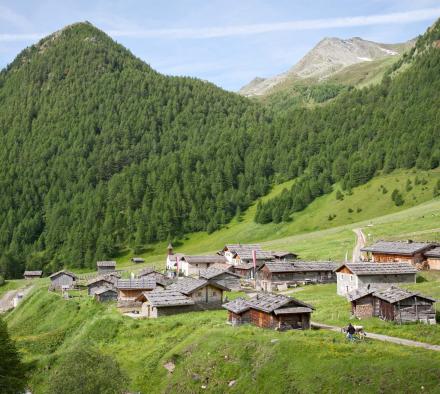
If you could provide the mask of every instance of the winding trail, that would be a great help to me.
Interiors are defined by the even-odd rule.
[[[428,350],[439,351],[440,353],[440,345],[435,345],[401,338],[388,336],[386,335],[367,332],[367,338],[393,343],[406,346],[423,348]],[[341,333],[341,327],[333,326],[316,322],[311,322],[311,326],[315,328],[321,329],[325,329],[336,332]]]
[[[361,261],[361,248],[363,248],[366,244],[366,238],[361,228],[355,228],[357,229],[353,229],[357,237],[357,241],[355,246],[353,250],[352,261],[353,262],[357,262]]]

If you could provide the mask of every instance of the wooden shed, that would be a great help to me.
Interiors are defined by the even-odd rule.
[[[436,247],[436,248],[430,250],[424,253],[427,260],[428,268],[431,270],[440,270],[440,247]]]
[[[328,261],[319,262],[313,261],[294,261],[292,262],[284,261],[265,262],[257,271],[257,290],[262,290],[268,292],[275,291],[280,286],[290,285],[300,283],[329,283],[336,282],[336,275],[334,271],[340,264]]]
[[[25,271],[23,275],[23,276],[26,280],[37,279],[42,277],[43,272],[41,270],[39,271]]]
[[[379,241],[370,246],[360,249],[364,256],[365,260],[381,263],[400,262],[405,262],[413,264],[411,265],[421,264],[425,259],[425,253],[434,248],[437,244],[429,242],[415,242],[411,240],[406,241]]]
[[[112,272],[116,270],[116,262],[114,261],[98,261],[97,264],[97,270],[99,274],[102,274]]]
[[[147,278],[133,279],[120,279],[117,281],[115,286],[118,293],[118,301],[134,301],[142,292],[147,291],[151,291],[157,288],[157,284],[155,278],[151,277],[145,277]]]
[[[193,311],[199,309],[196,308],[194,300],[190,297],[175,290],[170,290],[144,292],[135,300],[142,302],[141,311],[141,316],[149,318],[155,318]]]
[[[131,261],[137,264],[142,263],[146,262],[144,261],[146,260],[140,257],[134,257],[130,259],[132,260]]]
[[[226,260],[224,256],[216,255],[185,255],[180,258],[178,265],[178,271],[185,276],[197,276],[200,270],[206,269],[217,263],[226,263]]]
[[[102,289],[105,288],[110,289],[114,289],[115,287],[115,282],[111,279],[108,277],[96,277],[88,282],[87,285],[88,291],[88,295],[93,296],[97,291]]]
[[[297,329],[309,329],[311,314],[314,309],[311,305],[305,303],[294,298],[278,294],[266,293],[260,293],[248,300],[241,298],[236,299],[223,305],[224,308],[228,310],[228,320],[231,324],[236,325],[248,323],[264,328],[268,328],[280,330]]]
[[[137,275],[137,278],[145,278],[149,277],[155,279],[156,283],[162,286],[166,286],[172,283],[172,280],[162,273],[155,270],[154,267],[147,267],[139,272]]]
[[[229,289],[217,283],[208,281],[208,280],[201,278],[198,279],[190,277],[185,277],[178,280],[166,288],[168,290],[175,290],[191,298],[199,309],[203,310],[206,309],[219,309],[222,307],[223,297],[223,291],[229,291]]]
[[[240,284],[241,276],[237,274],[226,269],[220,269],[211,267],[205,270],[201,270],[199,273],[200,278],[209,280],[210,282],[214,282],[219,284],[226,288],[233,290],[238,290],[241,288]]]
[[[78,279],[76,275],[70,272],[66,271],[62,270],[64,271],[60,271],[53,274],[49,277],[51,281],[50,290],[72,289],[75,285],[77,280]]]
[[[117,301],[117,293],[116,289],[103,287],[99,289],[94,292],[95,299],[99,302]]]
[[[352,312],[357,318],[379,317],[384,320],[395,321],[400,323],[417,322],[422,322],[431,324],[435,324],[436,320],[435,315],[435,299],[413,292],[393,286],[392,285],[389,289],[375,291],[365,290],[349,295],[352,307]]]

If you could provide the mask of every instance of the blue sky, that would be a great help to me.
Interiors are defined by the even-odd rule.
[[[355,0],[312,1],[292,0],[265,1],[261,0],[172,0],[164,1],[106,0],[80,0],[76,1],[44,0],[32,1],[28,0],[0,1],[0,68],[10,63],[19,52],[42,37],[70,23],[87,20],[107,33],[157,70],[163,73],[174,75],[188,75],[211,81],[227,90],[236,90],[256,76],[270,76],[287,70],[321,39],[327,36],[346,38],[355,36],[386,43],[403,42],[420,34],[440,16],[440,0]]]

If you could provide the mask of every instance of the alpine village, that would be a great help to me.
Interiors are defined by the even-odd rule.
[[[434,14],[425,32],[401,44],[383,44],[358,38],[323,38],[288,71],[269,78],[256,78],[234,94],[202,79],[162,75],[130,52],[90,22],[72,23],[25,48],[0,73],[0,394],[72,393],[440,393],[440,269],[440,22]]]

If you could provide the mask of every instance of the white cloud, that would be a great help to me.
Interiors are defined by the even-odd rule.
[[[8,23],[22,29],[25,29],[29,27],[29,22],[25,17],[2,5],[0,5],[0,20],[4,22]]]
[[[315,30],[331,28],[339,28],[361,26],[367,26],[385,24],[400,24],[435,19],[440,13],[440,7],[409,11],[365,16],[302,20],[264,24],[258,24],[235,26],[218,27],[196,28],[183,28],[120,30],[107,31],[111,36],[116,37],[151,38],[151,37],[170,38],[187,38],[194,39],[213,38],[248,35],[280,31],[311,30]]]
[[[255,24],[217,27],[195,28],[135,29],[126,29],[108,30],[107,32],[111,37],[146,38],[197,39],[216,38],[249,35],[281,31],[316,30],[332,28],[343,28],[361,26],[383,25],[390,24],[402,24],[434,19],[440,15],[440,7],[400,12],[362,16],[299,20],[294,21],[262,24]],[[0,41],[24,41],[38,39],[44,36],[46,33],[26,33],[24,34],[0,34]],[[17,24],[25,22],[18,15],[10,12],[5,15],[2,15],[0,19],[16,20]],[[0,14],[4,11],[0,6]]]

